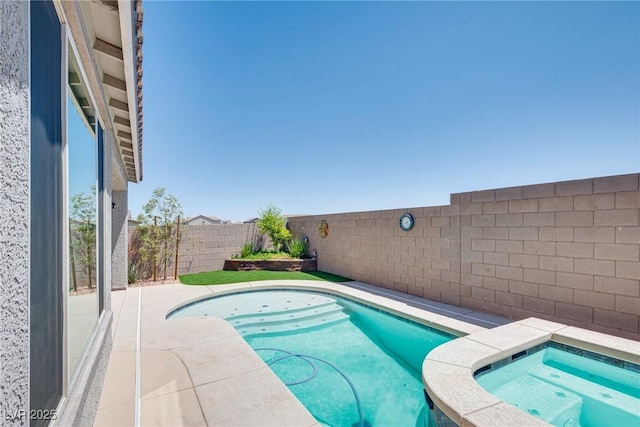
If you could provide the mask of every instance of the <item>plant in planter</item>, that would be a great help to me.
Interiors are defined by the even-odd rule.
[[[292,271],[316,271],[317,267],[315,260],[307,259],[302,259],[305,255],[307,243],[306,239],[292,236],[286,225],[286,219],[282,214],[279,208],[271,204],[260,212],[261,217],[257,221],[258,230],[269,237],[273,246],[272,250],[260,250],[251,242],[245,243],[238,254],[225,261],[223,270],[236,271],[259,270]]]
[[[304,240],[299,238],[291,238],[287,245],[289,254],[294,258],[301,258],[305,255],[306,249],[306,244]]]
[[[267,208],[260,211],[260,217],[257,222],[257,225],[260,232],[269,236],[273,245],[275,252],[279,252],[282,245],[290,239],[291,235],[289,231],[286,227],[286,219],[282,214],[281,210],[273,204],[269,204]]]
[[[254,249],[254,245],[250,242],[246,242],[241,249],[240,256],[240,258],[246,258],[254,254],[255,253]]]

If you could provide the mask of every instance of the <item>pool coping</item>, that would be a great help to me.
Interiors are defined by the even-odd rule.
[[[301,290],[322,292],[354,300],[361,303],[445,332],[459,337],[483,331],[490,327],[495,327],[512,321],[497,316],[489,315],[458,307],[388,290],[356,281],[339,283],[319,281],[310,281],[275,280],[271,281],[244,282],[235,284],[208,286],[212,290],[212,295],[199,296],[176,304],[168,311],[167,315],[185,306],[215,297],[241,292],[265,290]]]
[[[511,323],[505,319],[359,282],[336,283],[311,281],[269,281],[210,286],[167,285],[114,292],[113,347],[95,426],[134,425],[134,407],[138,404],[143,425],[228,425],[319,426],[319,424],[226,320],[202,317],[166,319],[166,315],[178,307],[194,301],[237,292],[270,289],[291,289],[315,291],[341,296],[444,331],[462,336],[434,349],[423,362],[423,382],[440,415],[452,424],[468,426],[523,425],[548,425],[540,420],[501,401],[482,389],[472,376],[476,369],[550,340],[636,363],[640,363],[640,346],[639,342],[534,318]],[[134,397],[133,380],[139,374],[142,394]],[[137,347],[135,341],[136,317],[141,331]],[[135,367],[136,352],[141,356],[141,369]]]
[[[499,399],[482,388],[474,378],[475,371],[485,366],[541,344],[551,341],[634,363],[640,363],[640,342],[536,318],[530,318],[472,334],[453,340],[438,347],[428,354],[423,363],[422,376],[426,391],[436,407],[452,422],[460,426],[477,426],[520,425],[545,426],[549,424]]]
[[[483,325],[495,326],[509,320],[396,292],[359,282],[333,283],[329,281],[281,281],[249,282],[236,284],[207,286],[191,286],[181,284],[135,288],[115,292],[113,335],[114,343],[98,410],[95,426],[130,425],[213,425],[314,426],[320,425],[228,322],[220,318],[199,317],[166,319],[167,314],[176,308],[192,302],[236,292],[272,289],[292,289],[322,292],[344,297],[458,336],[487,330]],[[135,378],[139,378],[140,387],[134,387]],[[138,339],[135,332],[139,327]]]
[[[143,425],[238,426],[321,427],[315,419],[227,321],[218,318],[198,317],[165,320],[166,314],[176,302],[214,294],[209,287],[176,284],[124,290],[119,309],[114,307],[114,344],[94,426]]]

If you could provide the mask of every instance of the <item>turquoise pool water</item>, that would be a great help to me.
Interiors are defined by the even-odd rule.
[[[172,313],[170,317],[197,316],[216,316],[228,320],[305,406],[322,424],[336,427],[367,426],[427,426],[428,419],[420,373],[423,359],[430,350],[454,337],[348,300],[319,293],[295,291],[260,291],[243,293],[214,298],[191,305]]]
[[[488,391],[505,401],[555,426],[571,427],[630,426],[640,427],[640,372],[615,366],[555,348],[548,347],[486,373],[476,376],[477,382]]]

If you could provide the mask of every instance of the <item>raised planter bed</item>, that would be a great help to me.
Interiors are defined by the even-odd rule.
[[[301,272],[317,271],[317,259],[293,259],[271,260],[249,260],[229,259],[224,262],[223,270],[232,271],[268,270],[275,271],[303,271]]]

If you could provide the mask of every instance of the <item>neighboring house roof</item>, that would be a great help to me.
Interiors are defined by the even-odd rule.
[[[219,223],[223,223],[224,221],[217,217],[213,216],[198,215],[193,217],[186,218],[184,222],[187,223],[191,223],[197,220],[201,220],[208,221],[214,223],[218,222]]]
[[[257,217],[253,217],[255,218],[251,218],[244,221],[244,223],[256,223],[259,218]]]
[[[129,209],[127,215],[128,225],[137,225],[138,223],[138,222],[137,218],[133,217],[131,212]]]

